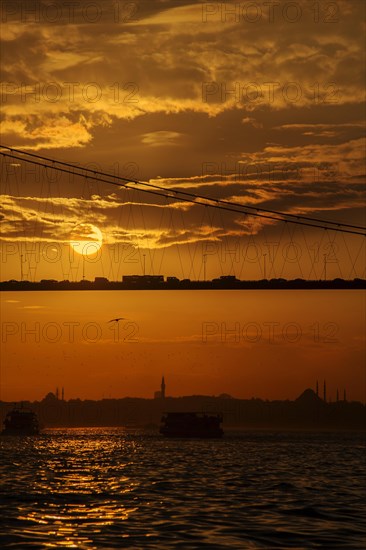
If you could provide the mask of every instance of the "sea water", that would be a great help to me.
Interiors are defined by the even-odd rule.
[[[365,456],[365,436],[358,433],[228,432],[222,440],[185,440],[165,439],[156,432],[133,431],[120,428],[49,429],[37,437],[1,437],[1,523],[0,548],[146,548],[151,549],[290,548],[364,548],[366,539]]]

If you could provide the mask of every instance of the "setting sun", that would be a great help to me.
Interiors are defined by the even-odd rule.
[[[75,252],[81,255],[86,256],[90,256],[96,254],[101,249],[103,242],[103,237],[102,233],[99,228],[92,224],[88,223],[82,223],[75,226],[71,234],[70,245]]]

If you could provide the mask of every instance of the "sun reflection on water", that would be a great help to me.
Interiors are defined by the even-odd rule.
[[[85,548],[94,548],[92,539],[85,533],[92,532],[94,537],[110,526],[124,522],[137,510],[138,506],[131,506],[131,499],[127,504],[123,502],[124,497],[135,490],[140,484],[125,474],[125,470],[133,466],[133,457],[137,450],[136,443],[119,429],[76,429],[70,430],[49,430],[41,437],[28,441],[27,452],[33,455],[32,471],[34,475],[28,491],[37,497],[36,510],[30,509],[28,503],[18,505],[16,519],[23,524],[22,536],[36,536],[42,538],[42,545],[46,547]],[[12,466],[22,468],[22,461],[14,461]],[[17,472],[18,480],[23,476]],[[106,436],[100,435],[107,432]]]
[[[324,444],[323,435],[254,435],[217,441],[172,441],[139,432],[133,434],[119,429],[83,429],[79,430],[52,430],[37,438],[12,438],[3,441],[3,452],[0,458],[1,492],[0,512],[4,526],[0,533],[0,547],[6,547],[7,542],[16,547],[57,548],[174,548],[179,541],[181,548],[263,548],[288,546],[302,548],[305,536],[309,547],[345,548],[352,538],[353,547],[362,547],[361,541],[366,533],[360,519],[366,508],[360,489],[366,474],[361,466],[364,447],[355,434],[343,440],[328,434],[328,445]]]

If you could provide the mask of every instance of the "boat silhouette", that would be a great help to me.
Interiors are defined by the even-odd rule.
[[[4,428],[1,433],[1,435],[38,435],[40,430],[37,416],[35,412],[22,406],[17,408],[17,406],[6,414],[4,422]]]
[[[221,438],[224,432],[220,426],[223,420],[223,415],[203,412],[166,412],[161,419],[163,425],[160,428],[160,433],[166,437],[187,438]]]

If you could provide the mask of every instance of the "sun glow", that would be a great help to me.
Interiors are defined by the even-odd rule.
[[[86,256],[91,256],[98,253],[102,246],[103,242],[103,237],[102,233],[99,228],[92,224],[88,223],[82,223],[77,225],[76,225],[72,231],[70,241],[70,245],[75,252],[81,255]]]

